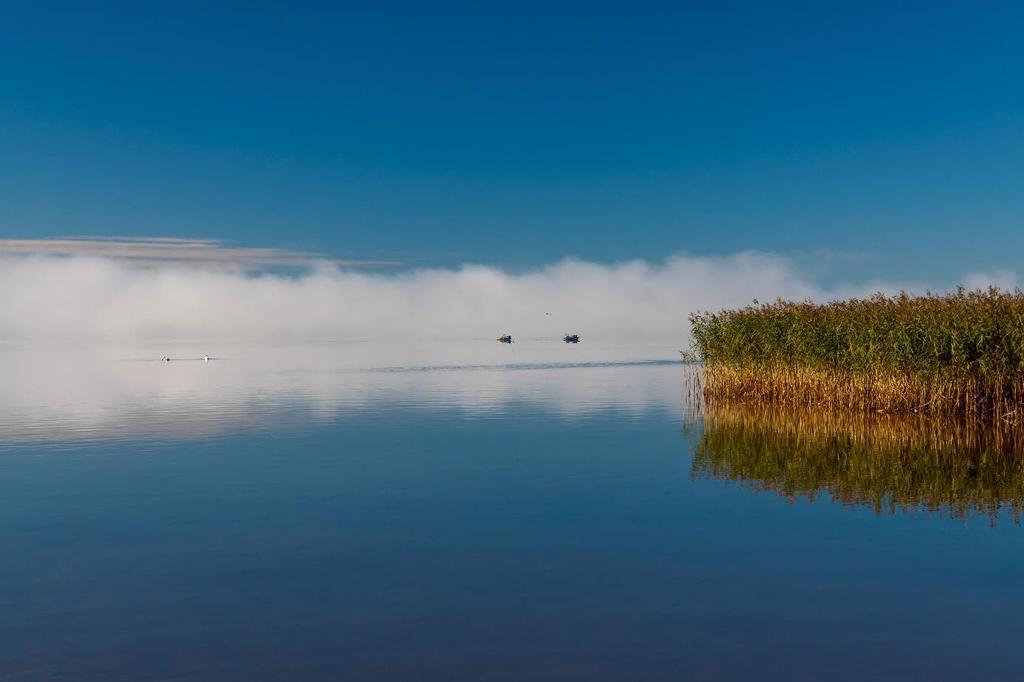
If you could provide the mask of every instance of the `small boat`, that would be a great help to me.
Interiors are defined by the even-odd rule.
[[[580,342],[580,336],[577,334],[568,334],[563,337],[563,341],[566,343],[571,343],[575,344]]]
[[[203,359],[204,362],[208,362],[210,359],[211,358],[207,355],[204,355],[202,359]]]
[[[161,359],[162,362],[170,362],[171,360],[171,358],[170,357],[165,355]]]
[[[501,343],[510,344],[513,342],[512,337],[511,335],[504,335],[497,338],[497,340]]]

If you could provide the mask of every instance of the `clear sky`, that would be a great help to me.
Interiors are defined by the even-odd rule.
[[[605,263],[630,258],[658,260],[674,253],[723,254],[751,248],[835,262],[836,273],[942,279],[976,268],[1018,268],[1024,244],[1024,9],[1013,3],[665,3],[373,3],[323,7],[245,3],[215,11],[178,2],[147,11],[118,6],[39,11],[6,7],[0,27],[0,237],[30,239],[68,235],[165,236],[229,239],[243,245],[319,251],[338,258],[401,260],[412,265],[447,265],[469,261],[516,269],[574,256]]]

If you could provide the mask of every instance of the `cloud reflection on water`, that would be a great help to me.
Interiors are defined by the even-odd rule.
[[[673,346],[622,347],[590,345],[568,347],[550,341],[522,342],[508,348],[487,340],[468,344],[392,346],[361,342],[235,347],[218,352],[195,345],[172,348],[170,364],[158,361],[165,351],[155,347],[97,350],[37,350],[13,347],[0,350],[0,368],[6,379],[0,387],[0,445],[118,440],[179,440],[272,430],[325,422],[356,414],[371,415],[382,406],[456,411],[483,419],[505,413],[513,407],[528,406],[561,417],[583,417],[611,409],[638,415],[657,408],[677,413],[681,401],[680,364]],[[200,359],[207,351],[218,358],[208,363]]]

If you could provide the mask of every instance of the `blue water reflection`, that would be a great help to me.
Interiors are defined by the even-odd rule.
[[[360,356],[349,347],[326,345],[284,361],[250,348],[218,363],[149,363],[145,357],[85,358],[76,353],[43,368],[24,365],[24,351],[6,353],[12,389],[1,389],[0,454],[0,679],[194,680],[350,680],[1013,679],[1022,662],[1015,639],[1021,616],[1022,530],[1014,524],[971,523],[941,514],[878,515],[870,507],[755,493],[727,481],[693,475],[693,449],[701,436],[683,397],[683,371],[668,348],[584,348],[574,355],[544,349],[451,362],[447,351],[410,357]]]

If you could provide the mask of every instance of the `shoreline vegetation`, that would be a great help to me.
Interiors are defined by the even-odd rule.
[[[698,423],[691,426],[695,444],[691,476],[733,481],[755,492],[772,492],[790,501],[826,497],[839,505],[871,507],[877,514],[913,513],[918,512],[945,514],[955,518],[986,517],[993,526],[1005,514],[1017,524],[1024,509],[1024,458],[1019,456],[1024,440],[1024,428],[1007,422],[988,423],[975,419],[949,418],[936,421],[923,415],[862,413],[721,402],[702,406]]]
[[[1024,292],[995,289],[968,291],[961,288],[949,294],[878,296],[820,304],[782,301],[717,312],[699,312],[690,316],[696,359],[702,363],[699,389],[705,402],[726,401],[886,413],[918,413],[1024,421]]]

